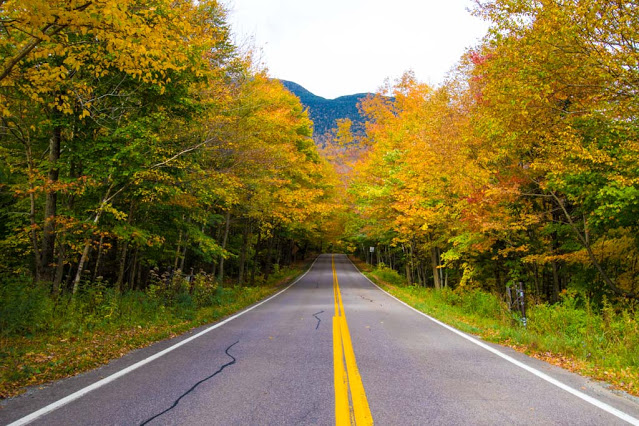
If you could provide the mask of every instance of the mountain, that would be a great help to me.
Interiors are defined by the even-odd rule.
[[[314,124],[314,138],[317,144],[323,144],[326,134],[336,127],[336,120],[348,118],[353,122],[352,131],[355,133],[363,133],[365,119],[359,112],[357,105],[362,100],[367,97],[370,93],[362,93],[344,96],[333,99],[328,99],[315,95],[300,85],[291,81],[281,80],[279,81],[290,91],[298,97],[303,105],[308,108],[310,117]]]

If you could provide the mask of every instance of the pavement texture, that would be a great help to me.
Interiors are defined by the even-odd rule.
[[[211,331],[103,386],[32,421],[38,425],[225,425],[304,424],[323,425],[336,424],[334,411],[332,321],[334,306],[331,255],[321,255],[304,277],[280,295]],[[334,260],[355,355],[374,421],[381,425],[440,425],[551,424],[611,425],[628,423],[511,363],[445,328],[402,304],[373,285],[342,255],[335,255]],[[35,390],[4,402],[0,414],[0,424],[8,424],[202,331],[204,327],[177,338],[161,342],[130,354],[100,369]],[[603,385],[497,345],[490,346],[586,394],[635,418],[639,418],[639,401],[627,395],[610,391]]]

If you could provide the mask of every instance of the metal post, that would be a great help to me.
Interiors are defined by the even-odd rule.
[[[518,288],[518,298],[520,303],[520,307],[522,318],[522,323],[525,328],[527,325],[526,311],[525,302],[525,293],[523,287],[523,283],[519,281]]]

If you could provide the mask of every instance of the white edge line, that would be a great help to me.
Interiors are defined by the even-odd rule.
[[[436,319],[425,313],[420,311],[404,302],[386,291],[379,286],[362,273],[347,256],[352,265],[356,268],[358,272],[372,284],[386,294],[412,310],[469,341],[481,347],[513,364],[523,369],[573,395],[615,416],[633,425],[639,426],[639,419],[636,418],[606,403],[577,390],[540,371],[517,360],[509,356],[479,340],[464,333]]]
[[[75,400],[80,398],[88,393],[105,385],[155,360],[201,336],[217,328],[250,311],[278,296],[294,285],[310,272],[320,256],[318,256],[314,261],[306,272],[285,288],[264,300],[190,337],[181,341],[176,344],[111,375],[73,393],[34,412],[7,425],[8,426],[16,426],[25,425]]]

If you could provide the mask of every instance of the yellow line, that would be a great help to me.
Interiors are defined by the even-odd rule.
[[[339,290],[337,285],[335,269],[333,264],[333,286],[334,296],[335,312],[335,316],[339,316],[338,294]]]
[[[350,424],[350,405],[348,399],[348,390],[350,390],[355,425],[372,425],[373,421],[366,395],[357,365],[345,314],[333,256],[332,258],[333,286],[335,301],[335,315],[333,319],[333,335],[335,387],[335,412],[337,425]]]
[[[341,334],[340,329],[340,321],[336,315],[333,319],[333,337],[334,363],[335,411],[336,425],[350,425],[350,414],[348,396],[348,388],[343,355]]]
[[[356,425],[372,425],[373,421],[363,384],[357,365],[348,327],[345,317],[340,317],[341,321],[341,334],[348,375],[348,379],[353,406]]]

